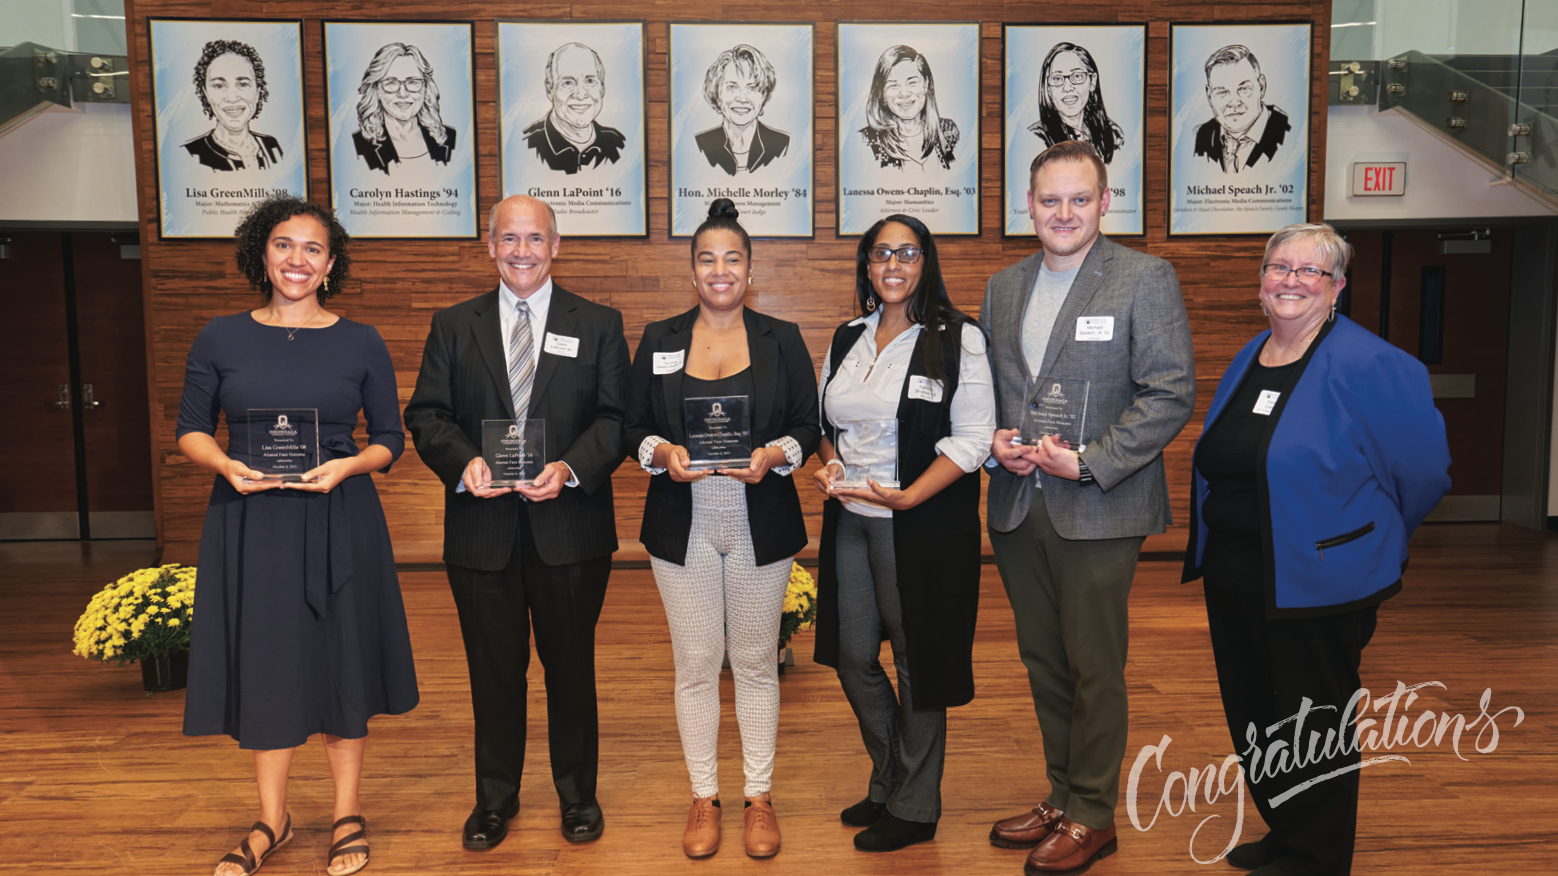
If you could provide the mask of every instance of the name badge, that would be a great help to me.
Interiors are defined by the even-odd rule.
[[[941,381],[935,381],[923,376],[911,376],[908,392],[909,398],[923,400],[934,403],[939,403],[943,397],[943,385]]]
[[[544,340],[543,351],[550,354],[574,358],[578,357],[579,342],[578,338],[562,336],[548,332]]]
[[[653,374],[660,375],[674,373],[683,369],[686,355],[685,350],[670,352],[654,352],[653,357]]]
[[[1080,341],[1111,341],[1113,336],[1114,316],[1096,316],[1094,317],[1079,317],[1077,321],[1075,340]]]
[[[1262,390],[1254,406],[1253,411],[1256,414],[1269,416],[1281,394],[1270,390]]]

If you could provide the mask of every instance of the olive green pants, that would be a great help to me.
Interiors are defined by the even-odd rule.
[[[1127,697],[1124,674],[1128,647],[1128,597],[1143,538],[1139,537],[1073,541],[1061,538],[1052,526],[1041,491],[1036,489],[1032,507],[1023,522],[1010,533],[989,532],[996,562],[1015,616],[1019,652],[1027,671],[1043,740],[1047,776],[1052,787],[1046,801],[1076,823],[1097,830],[1113,823],[1128,726]]]

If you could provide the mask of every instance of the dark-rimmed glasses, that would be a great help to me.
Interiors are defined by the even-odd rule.
[[[922,255],[922,250],[916,245],[905,245],[895,249],[884,246],[876,246],[868,251],[868,260],[874,263],[885,263],[895,256],[900,264],[913,264],[919,261]]]
[[[1323,278],[1334,278],[1335,274],[1312,266],[1303,266],[1295,268],[1280,264],[1264,264],[1262,268],[1262,274],[1265,278],[1280,282],[1285,281],[1290,273],[1296,274],[1300,282],[1306,285],[1312,285],[1317,283]]]

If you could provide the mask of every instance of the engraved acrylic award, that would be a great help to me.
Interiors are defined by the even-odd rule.
[[[1054,435],[1073,450],[1080,452],[1085,449],[1084,436],[1085,418],[1090,382],[1084,379],[1047,378],[1029,380],[1028,391],[1028,403],[1020,430],[1020,443],[1034,445],[1040,444],[1044,435]]]
[[[249,431],[250,467],[264,475],[261,481],[302,482],[302,475],[318,466],[318,411],[314,408],[250,408],[248,412]]]
[[[898,435],[899,421],[895,419],[847,420],[835,422],[844,472],[832,481],[833,488],[868,489],[870,480],[884,487],[895,489],[900,486],[897,467],[898,459]],[[848,446],[847,454],[842,448]]]
[[[545,419],[531,419],[517,420],[482,420],[483,443],[482,454],[491,474],[491,487],[530,486],[546,465]]]
[[[750,400],[748,396],[688,398],[684,400],[684,411],[687,434],[687,449],[690,462],[688,468],[693,470],[717,468],[745,469],[749,466],[752,454],[750,415]]]

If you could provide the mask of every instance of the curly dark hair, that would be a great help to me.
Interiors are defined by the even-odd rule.
[[[319,221],[328,230],[329,250],[334,262],[326,281],[316,293],[321,304],[338,293],[349,278],[351,259],[347,250],[350,238],[331,210],[318,204],[284,194],[272,196],[256,204],[235,229],[237,267],[252,287],[261,293],[265,302],[269,303],[272,293],[272,285],[266,269],[266,252],[270,235],[279,224],[297,216],[309,216]]]
[[[218,39],[207,42],[194,69],[193,80],[201,105],[208,118],[214,118],[214,111],[210,105],[205,92],[207,71],[210,64],[217,58],[225,54],[235,54],[247,60],[254,70],[258,94],[252,119],[258,117],[268,97],[268,90],[265,79],[264,66],[259,54],[252,46],[239,41]]]

